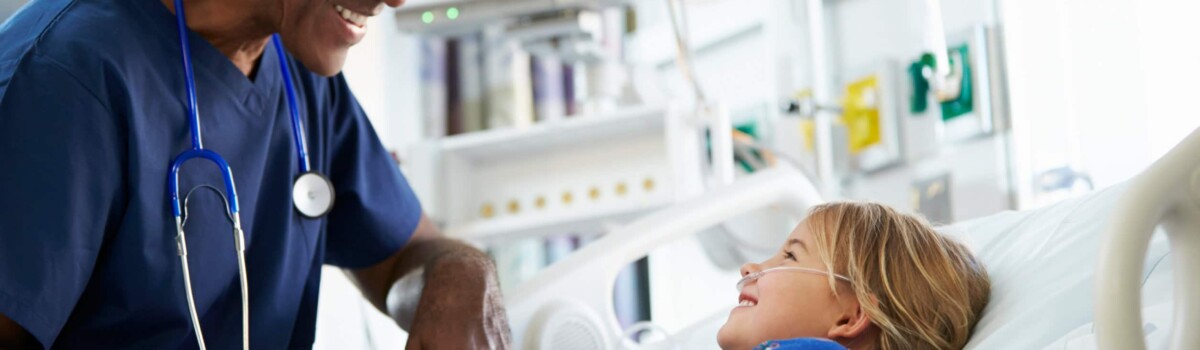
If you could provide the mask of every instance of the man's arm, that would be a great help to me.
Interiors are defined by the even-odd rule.
[[[409,348],[507,348],[510,336],[507,319],[501,298],[494,265],[486,254],[460,241],[446,238],[427,217],[422,216],[417,228],[404,248],[381,262],[367,268],[352,270],[353,278],[365,297],[378,309],[387,314],[387,294],[400,278],[420,268],[424,269],[424,287],[410,332]]]
[[[5,155],[3,169],[0,173],[0,266],[0,349],[47,348],[56,341],[91,278],[105,234],[124,213],[126,194],[135,192],[126,188],[127,141],[123,119],[112,112],[107,103],[108,91],[99,89],[107,71],[74,72],[74,61],[66,63],[43,54],[63,50],[31,50],[14,66],[0,69],[11,74],[6,84],[0,82],[0,153]],[[45,44],[48,49],[62,43],[48,38]],[[39,16],[31,11],[26,19]]]
[[[0,313],[0,349],[34,349],[39,347],[39,344],[31,334],[27,332],[24,328],[4,315]]]

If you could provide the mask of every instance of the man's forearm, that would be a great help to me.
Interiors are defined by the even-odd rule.
[[[482,252],[461,241],[445,238],[427,218],[422,217],[421,222],[405,247],[391,257],[370,267],[353,271],[353,277],[367,299],[409,332],[409,349],[470,348],[508,348],[511,335],[493,262]],[[418,283],[407,285],[411,281],[401,279],[419,269],[423,271]],[[394,286],[395,291],[395,312],[390,312],[387,301]]]
[[[447,238],[435,238],[413,243],[404,250],[412,250],[403,253],[396,263],[395,269],[391,277],[393,282],[398,279],[417,269],[424,268],[426,276],[438,275],[451,268],[455,274],[463,273],[465,277],[474,277],[468,273],[494,273],[494,268],[491,260],[485,253],[461,241]]]
[[[494,276],[494,268],[490,260],[476,249],[465,247],[471,251],[466,251],[450,245],[457,242],[452,241],[439,249],[431,249],[442,253],[414,260],[414,264],[424,264],[415,268],[408,266],[397,266],[397,274],[402,275],[390,288],[386,295],[386,307],[384,312],[393,318],[402,329],[410,330],[419,306],[427,312],[439,313],[444,310],[436,310],[441,303],[433,302],[424,297],[427,289],[431,295],[449,297],[456,295],[472,300],[484,300],[489,289],[498,289],[499,285]]]
[[[387,313],[386,302],[389,290],[402,277],[418,269],[424,268],[425,280],[434,284],[449,283],[441,279],[486,281],[494,279],[495,269],[487,255],[475,248],[461,241],[444,237],[428,218],[423,218],[407,245],[400,251],[385,260],[371,267],[351,271],[355,281],[367,299],[380,311]]]
[[[487,285],[495,283],[495,268],[493,263],[487,255],[477,249],[457,240],[443,238],[426,241],[413,247],[415,250],[411,256],[406,256],[398,260],[392,279],[392,284],[416,270],[423,269],[423,279],[424,285],[435,290],[450,287],[460,290],[477,290],[482,291],[489,287],[497,287]],[[384,300],[388,297],[385,291]]]

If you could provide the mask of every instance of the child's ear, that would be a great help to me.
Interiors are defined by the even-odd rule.
[[[845,312],[835,320],[835,322],[828,331],[827,338],[838,341],[844,344],[852,342],[870,333],[873,324],[869,316],[857,302],[853,306],[848,305],[845,309]]]

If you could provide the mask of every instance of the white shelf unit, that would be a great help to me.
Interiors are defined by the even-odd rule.
[[[427,212],[443,224],[447,235],[486,245],[512,239],[559,234],[587,234],[605,232],[609,224],[619,223],[672,203],[681,195],[699,186],[700,143],[696,134],[681,126],[670,126],[677,118],[662,106],[628,107],[611,113],[578,116],[534,125],[528,128],[492,130],[443,138],[425,143],[416,160],[426,162],[413,169],[429,169],[431,173],[417,175],[430,191],[436,202],[426,202]]]
[[[585,145],[593,141],[604,141],[620,135],[641,134],[647,131],[662,131],[664,109],[660,107],[631,107],[610,114],[586,115],[536,123],[530,127],[497,129],[445,137],[439,140],[441,152],[478,159],[493,157],[507,157],[527,155],[540,149],[557,146]]]

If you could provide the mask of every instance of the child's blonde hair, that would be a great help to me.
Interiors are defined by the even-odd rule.
[[[812,209],[807,220],[818,255],[829,270],[851,278],[854,293],[863,310],[881,331],[877,344],[882,349],[960,349],[965,346],[989,299],[990,281],[981,263],[961,244],[936,232],[923,218],[902,213],[882,204],[853,202],[837,202],[817,206]],[[830,277],[830,285],[837,290],[834,278]]]

